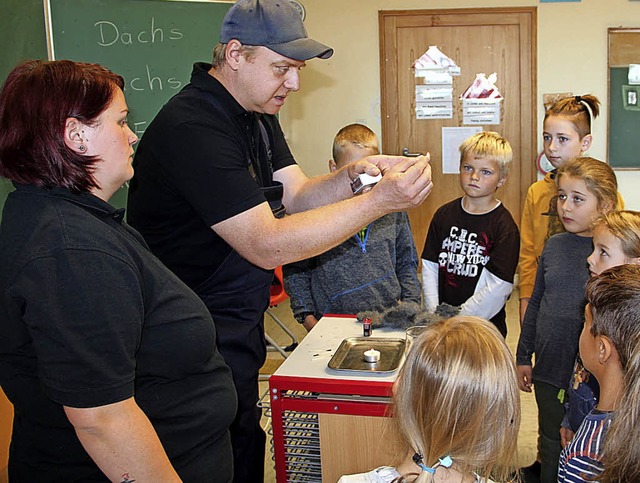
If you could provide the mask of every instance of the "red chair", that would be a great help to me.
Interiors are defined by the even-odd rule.
[[[298,342],[296,337],[288,328],[281,319],[277,317],[271,309],[290,298],[284,288],[282,267],[278,266],[274,272],[274,278],[271,286],[269,308],[265,311],[277,325],[288,335],[292,342],[287,346],[283,347],[275,342],[271,336],[265,331],[265,338],[268,344],[267,349],[278,352],[286,359],[288,356],[287,352],[291,352],[297,347]]]

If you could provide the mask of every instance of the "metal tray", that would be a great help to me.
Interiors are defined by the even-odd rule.
[[[405,344],[405,339],[393,338],[356,337],[344,339],[328,363],[328,368],[341,371],[360,371],[378,373],[386,373],[395,371],[399,366],[404,352]],[[364,360],[364,352],[372,348],[381,352],[380,361],[371,363]]]

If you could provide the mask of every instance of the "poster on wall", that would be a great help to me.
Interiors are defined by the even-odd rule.
[[[415,86],[416,119],[449,119],[453,117],[453,88],[452,75],[460,75],[460,69],[453,60],[448,57],[435,46],[430,46],[428,50],[418,59],[413,64],[416,79],[422,79]]]
[[[468,138],[482,131],[482,127],[442,127],[442,174],[458,174],[460,166],[460,158],[459,147]]]
[[[472,83],[460,97],[462,101],[463,119],[463,124],[479,125],[482,124],[500,124],[501,120],[501,103],[503,98],[495,84],[497,80],[497,74],[493,73],[488,77],[483,73],[478,73]]]

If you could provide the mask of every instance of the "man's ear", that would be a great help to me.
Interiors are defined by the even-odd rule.
[[[65,145],[78,154],[85,154],[87,148],[85,144],[86,140],[84,137],[84,124],[76,118],[70,117],[65,120],[64,139]]]
[[[331,159],[328,161],[329,171],[332,173],[338,170],[336,162],[332,159]]]
[[[587,133],[581,141],[581,153],[585,152],[591,147],[592,141],[592,135]]]
[[[235,39],[232,39],[227,43],[225,51],[225,58],[228,64],[233,71],[237,70],[242,56],[240,49],[242,46],[241,42]]]

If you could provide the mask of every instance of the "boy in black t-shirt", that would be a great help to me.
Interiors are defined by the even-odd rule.
[[[465,195],[441,206],[435,213],[430,225],[422,258],[423,293],[426,310],[433,312],[439,304],[446,303],[461,307],[461,314],[478,316],[491,320],[506,337],[505,304],[513,288],[513,281],[518,262],[519,236],[518,228],[509,212],[495,196],[495,192],[505,183],[513,152],[508,141],[495,132],[481,132],[464,141],[460,147],[460,183]]]

